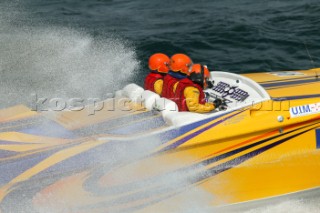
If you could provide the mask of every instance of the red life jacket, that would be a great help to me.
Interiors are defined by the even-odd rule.
[[[199,104],[206,104],[205,95],[201,86],[192,82],[189,78],[185,78],[185,79],[180,80],[178,84],[175,92],[175,96],[174,100],[176,103],[178,107],[179,111],[189,111],[186,102],[186,98],[184,95],[184,91],[186,87],[194,87],[198,89],[200,94],[199,97]]]
[[[145,79],[144,85],[144,89],[147,90],[151,90],[149,91],[155,92],[154,87],[155,82],[160,79],[163,79],[163,75],[159,74],[160,73],[156,73],[150,72],[152,73],[149,73]]]
[[[175,95],[174,91],[174,87],[175,83],[179,81],[179,79],[175,78],[168,74],[164,77],[163,84],[162,97],[170,99],[173,99]]]

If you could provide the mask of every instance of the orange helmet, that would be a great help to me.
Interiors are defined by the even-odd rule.
[[[198,84],[204,88],[205,88],[209,85],[207,83],[209,80],[210,76],[210,72],[206,65],[196,64],[194,64],[191,69],[190,72],[190,76],[189,78],[194,82]]]
[[[157,71],[161,73],[167,73],[169,70],[168,66],[170,61],[169,57],[166,55],[162,53],[154,53],[149,59],[149,66],[150,70]]]
[[[188,75],[191,67],[193,63],[192,62],[192,61],[187,55],[178,53],[172,56],[170,60],[170,67],[172,71],[176,72],[180,72]]]

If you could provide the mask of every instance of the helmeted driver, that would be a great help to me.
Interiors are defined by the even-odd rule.
[[[189,111],[193,112],[204,113],[209,112],[215,109],[215,104],[206,101],[205,95],[203,90],[207,88],[208,83],[207,83],[210,77],[210,73],[207,66],[199,64],[194,64],[191,69],[188,78],[180,80],[176,88],[175,93],[175,97],[174,99],[177,104],[180,111]]]

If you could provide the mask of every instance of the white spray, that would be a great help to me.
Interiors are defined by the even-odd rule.
[[[24,24],[23,20],[29,18],[22,12],[11,11],[13,6],[1,3],[0,7],[4,10],[0,12],[0,93],[0,108],[7,106],[21,103],[32,104],[35,93],[38,97],[49,98],[80,98],[84,99],[93,98],[105,98],[107,93],[112,92],[117,89],[132,81],[132,77],[139,68],[139,64],[134,49],[125,41],[111,36],[108,38],[95,38],[85,32],[71,29],[54,27],[33,27]]]

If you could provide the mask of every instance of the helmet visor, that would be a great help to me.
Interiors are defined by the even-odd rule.
[[[204,78],[203,87],[204,89],[208,87],[208,82],[210,81],[209,78]]]
[[[193,65],[193,63],[190,63],[188,64],[185,65],[188,67],[188,75],[191,73]]]

